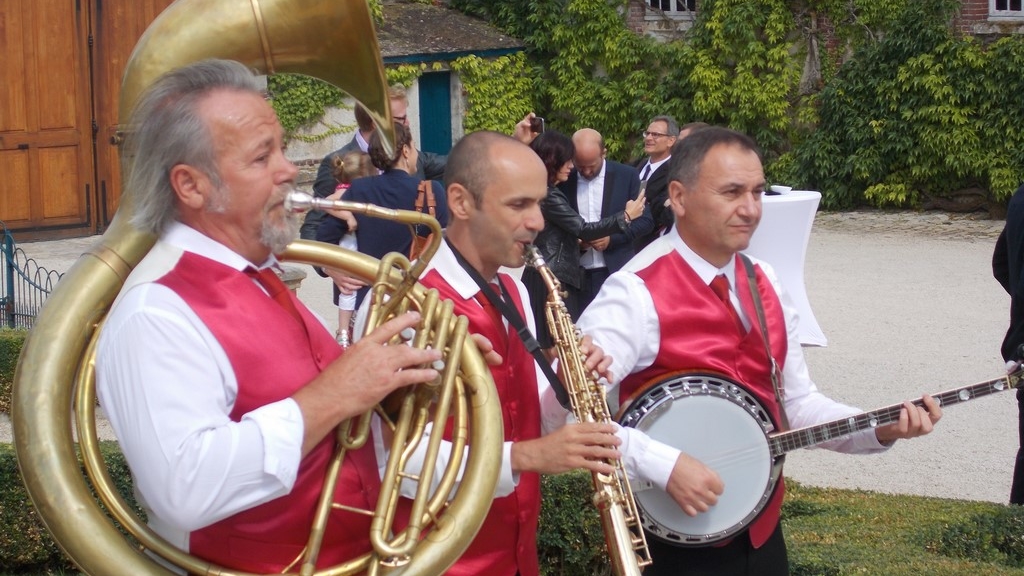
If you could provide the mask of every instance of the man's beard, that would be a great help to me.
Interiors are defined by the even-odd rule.
[[[278,197],[283,198],[292,191],[292,186],[285,186],[283,195],[276,195],[268,204],[264,214],[261,231],[261,242],[270,249],[273,254],[280,254],[294,240],[298,237],[301,225],[301,214],[286,210],[275,201]],[[276,219],[271,213],[271,209],[276,203],[283,216]]]
[[[260,239],[262,244],[270,249],[271,253],[276,254],[282,253],[287,246],[298,237],[301,225],[301,214],[284,210],[279,204],[279,199],[283,199],[287,194],[293,191],[292,186],[284,186],[275,191],[284,193],[275,193],[264,208],[263,217],[261,224]],[[227,187],[222,186],[215,189],[214,193],[207,199],[205,209],[210,212],[219,213],[226,211],[230,198],[230,192]],[[281,210],[282,216],[276,219],[270,212],[276,204]]]

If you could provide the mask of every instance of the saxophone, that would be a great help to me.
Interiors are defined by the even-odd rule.
[[[539,272],[547,287],[549,295],[545,307],[546,317],[561,364],[565,387],[571,402],[571,409],[577,421],[583,423],[613,423],[606,400],[604,388],[597,380],[596,374],[586,369],[579,345],[582,335],[573,322],[561,297],[561,286],[534,245],[526,247],[526,262]],[[643,568],[652,562],[644,533],[640,525],[638,511],[627,476],[620,459],[606,462],[615,468],[612,474],[592,473],[594,492],[592,500],[598,510],[613,571],[618,576],[639,576]]]

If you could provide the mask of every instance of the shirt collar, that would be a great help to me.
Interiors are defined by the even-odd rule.
[[[480,288],[473,279],[459,263],[447,241],[444,241],[429,263],[424,273],[434,269],[442,276],[446,283],[450,285],[465,301],[475,298],[476,294],[480,292]],[[487,280],[491,282],[496,280],[497,276]]]
[[[241,271],[253,265],[249,261],[223,244],[180,222],[176,221],[169,225],[162,236],[162,241],[188,252],[196,254]],[[257,267],[261,269],[270,266],[278,266],[278,261],[273,254]]]
[[[363,153],[367,153],[369,145],[367,141],[363,137],[359,131],[357,130],[355,134],[355,139],[360,149]]]
[[[651,166],[651,174],[664,164],[670,160],[671,154],[665,158],[657,162],[649,162]]]
[[[724,267],[719,268],[706,261],[692,250],[682,239],[678,232],[674,230],[668,236],[674,248],[701,279],[704,284],[709,285],[714,278],[719,274],[723,274],[727,277],[731,289],[735,292],[735,254]]]

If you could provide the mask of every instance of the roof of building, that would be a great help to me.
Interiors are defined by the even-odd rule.
[[[395,1],[383,3],[384,22],[377,30],[383,61],[388,64],[451,60],[466,55],[473,54],[483,57],[504,55],[522,50],[524,45],[521,41],[505,34],[485,21],[442,5]]]

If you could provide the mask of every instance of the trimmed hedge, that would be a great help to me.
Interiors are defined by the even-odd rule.
[[[1024,508],[987,503],[807,487],[788,479],[787,499],[782,511],[787,538],[792,576],[844,576],[862,574],[960,576],[1024,576]],[[591,480],[587,473],[572,473],[543,479],[544,500],[538,542],[542,574],[549,576],[592,576],[610,574],[597,513],[590,503]],[[11,445],[0,444],[0,545],[0,574],[41,574],[75,572],[42,525],[22,485]],[[120,493],[133,503],[129,472],[115,443],[105,442],[100,446]]]
[[[30,500],[22,482],[13,445],[0,443],[0,526],[4,527],[0,534],[0,570],[15,574],[40,574],[55,570],[59,572],[74,569],[74,565],[68,560],[49,534]],[[100,442],[100,449],[117,490],[136,509],[136,513],[143,514],[142,510],[135,505],[130,474],[124,458],[115,442]],[[84,470],[79,460],[80,469]]]
[[[856,574],[884,574],[892,576],[931,575],[1024,576],[1024,507],[975,502],[806,487],[789,479],[782,515],[788,543],[792,576],[844,576]],[[591,502],[591,477],[581,472],[543,478],[544,493],[538,540],[540,562],[544,576],[590,576],[610,574],[599,517]],[[0,556],[0,574],[44,574],[76,571],[44,528],[21,482],[13,446],[0,443]],[[0,329],[0,408],[8,412],[13,374],[26,332]],[[116,443],[103,441],[100,448],[119,491],[128,502],[134,504],[130,474]]]

